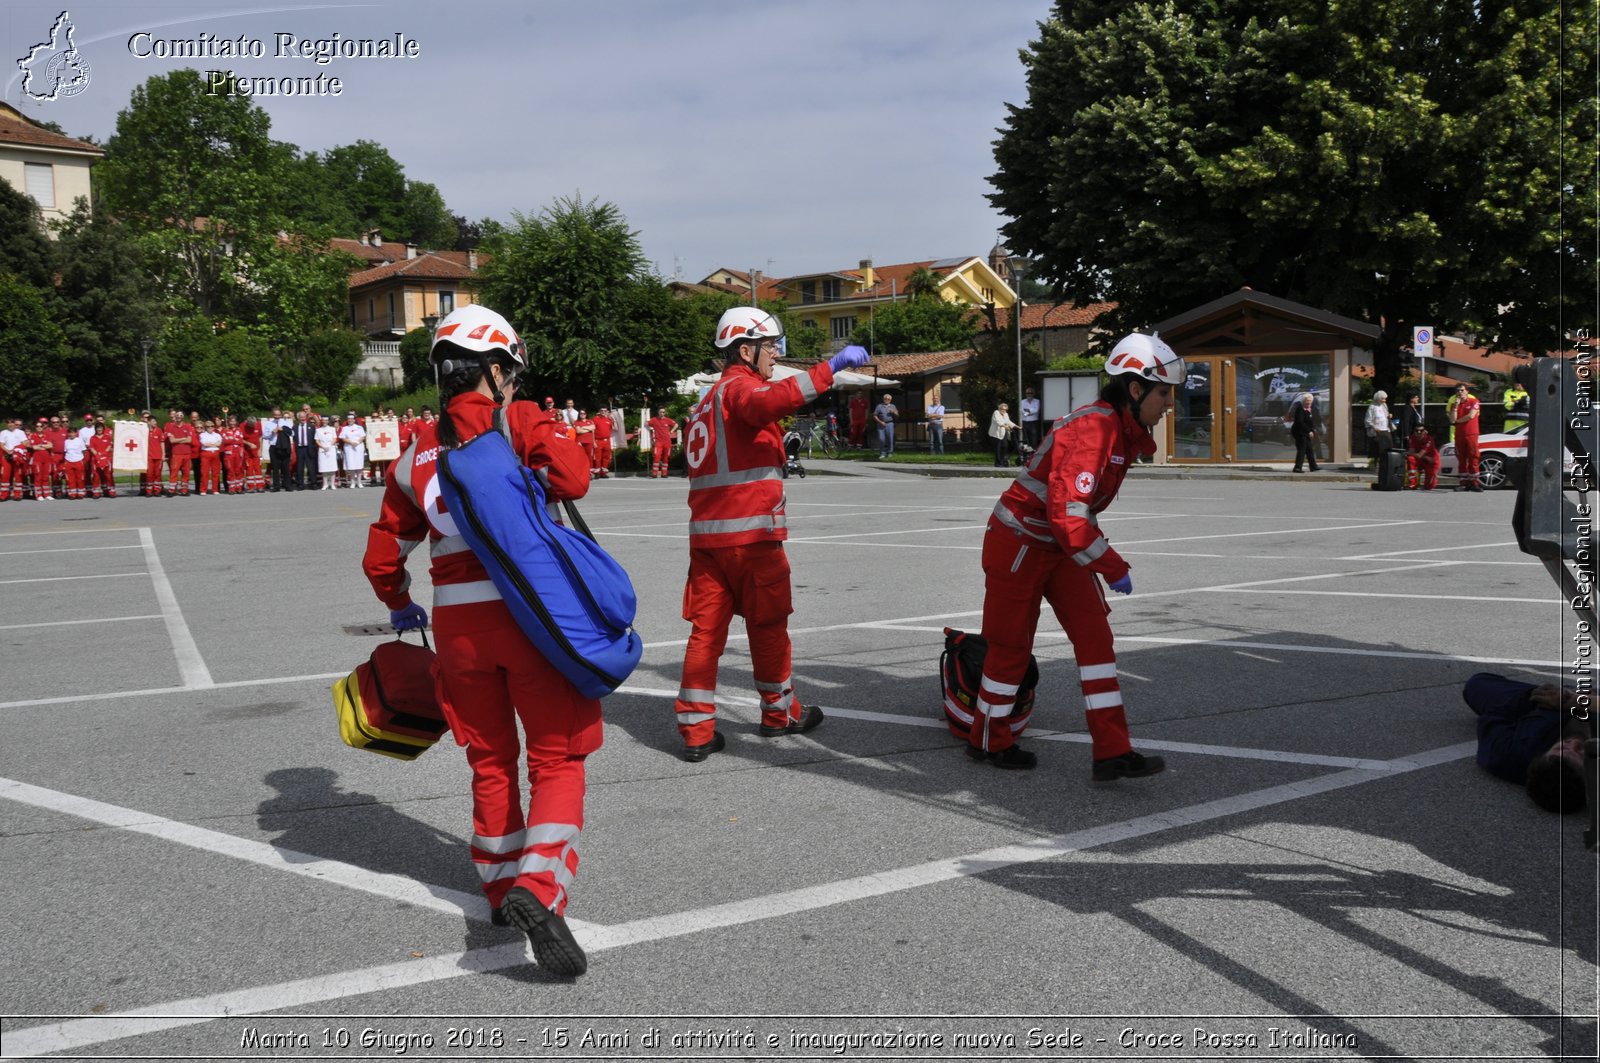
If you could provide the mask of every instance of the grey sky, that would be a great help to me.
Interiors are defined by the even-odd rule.
[[[808,4],[561,0],[301,6],[220,2],[70,4],[76,44],[91,68],[91,85],[76,97],[36,103],[22,94],[15,60],[45,37],[63,5],[22,1],[0,9],[6,68],[4,99],[30,116],[56,121],[71,134],[108,138],[132,88],[154,74],[184,66],[233,70],[243,77],[337,75],[345,86],[339,98],[262,98],[276,137],[316,151],[364,138],[382,142],[414,179],[435,182],[452,209],[473,218],[535,212],[562,194],[609,200],[620,206],[661,272],[696,279],[718,266],[786,273],[854,266],[864,256],[885,263],[988,252],[1001,221],[984,198],[993,164],[990,144],[1010,102],[1021,102],[1026,86],[1017,51],[1035,37],[1048,0],[973,5],[952,0],[812,0]],[[275,32],[306,36],[382,37],[402,33],[420,42],[417,60],[337,59],[326,65],[273,55]],[[128,38],[140,30],[162,39],[245,35],[265,42],[264,59],[164,59],[131,55]]]

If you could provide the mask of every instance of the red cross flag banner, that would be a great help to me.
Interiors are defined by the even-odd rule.
[[[145,472],[148,464],[148,429],[144,423],[135,421],[115,421],[114,426],[113,461],[112,467],[114,471],[124,471]]]
[[[365,423],[367,449],[370,460],[374,462],[384,462],[398,459],[401,453],[399,442],[399,425],[396,419],[377,419],[369,417]]]

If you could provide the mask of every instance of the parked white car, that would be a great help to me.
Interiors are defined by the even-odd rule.
[[[1528,426],[1524,425],[1510,432],[1481,434],[1479,438],[1479,473],[1482,486],[1489,489],[1512,485],[1511,470],[1526,460],[1528,451]],[[1440,448],[1441,465],[1440,470],[1441,477],[1453,477],[1457,475],[1458,465],[1454,443],[1448,443]],[[1564,472],[1569,477],[1573,469],[1573,455],[1564,448]]]

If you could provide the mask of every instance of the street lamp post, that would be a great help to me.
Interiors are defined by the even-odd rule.
[[[145,399],[144,407],[146,411],[150,410],[150,389],[148,355],[154,341],[147,338],[141,340],[141,345],[143,356],[144,385]]]
[[[1021,282],[1025,260],[1019,255],[1009,256],[1008,262],[1012,269],[1015,294],[1015,302],[1013,312],[1016,335],[1017,406],[1019,418],[1023,393],[1022,351],[1022,314],[1023,306]]]

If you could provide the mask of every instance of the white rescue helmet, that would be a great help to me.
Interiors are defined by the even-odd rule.
[[[516,331],[502,315],[478,304],[470,304],[456,309],[437,323],[430,348],[430,359],[437,362],[443,357],[449,361],[450,350],[440,351],[441,345],[451,345],[463,351],[485,356],[495,351],[503,351],[514,363],[514,372],[520,372],[527,367],[525,348]]]
[[[1111,376],[1130,375],[1149,383],[1163,383],[1175,386],[1181,385],[1187,376],[1184,361],[1170,347],[1155,334],[1132,333],[1119,341],[1105,363],[1105,371]]]
[[[781,322],[773,315],[756,307],[738,306],[727,310],[718,321],[714,344],[719,349],[724,349],[740,341],[756,341],[771,339],[779,341],[781,351],[783,347],[784,332]]]

